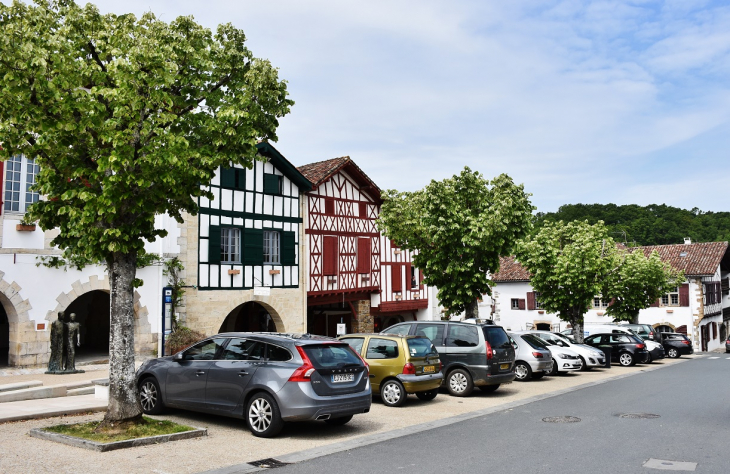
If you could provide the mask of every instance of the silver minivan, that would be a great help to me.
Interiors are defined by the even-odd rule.
[[[551,353],[546,344],[540,338],[530,334],[524,334],[508,333],[515,348],[515,379],[519,381],[526,381],[532,379],[540,379],[552,370],[553,361]]]

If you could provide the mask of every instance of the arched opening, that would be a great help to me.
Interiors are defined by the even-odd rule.
[[[547,331],[551,331],[551,324],[549,323],[536,323],[535,328],[537,330]]]
[[[669,332],[675,332],[674,328],[672,326],[665,324],[661,324],[663,325],[658,325],[654,328],[660,333]]]
[[[719,328],[720,336],[720,341],[726,341],[727,339],[728,334],[727,332],[727,328],[726,324],[720,324],[720,330]]]
[[[228,315],[221,326],[219,332],[277,332],[277,327],[275,319],[267,308],[257,302],[249,301],[237,307],[232,311]]]
[[[76,313],[76,320],[80,326],[80,346],[76,348],[76,362],[82,361],[101,360],[108,358],[109,354],[110,314],[110,294],[101,290],[95,290],[86,293],[75,299],[65,310],[66,317],[72,313]]]
[[[9,321],[5,310],[0,303],[0,367],[4,367],[8,365],[9,359]]]

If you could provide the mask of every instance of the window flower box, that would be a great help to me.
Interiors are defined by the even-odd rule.
[[[229,269],[228,272],[229,275],[237,275],[241,273],[240,269]]]
[[[27,224],[21,223],[16,225],[16,230],[22,232],[31,232],[36,230],[36,224]]]
[[[275,275],[280,274],[280,270],[275,269],[271,269],[270,271],[269,269],[269,274],[271,275]]]

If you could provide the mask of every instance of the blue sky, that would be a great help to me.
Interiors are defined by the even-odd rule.
[[[550,212],[567,203],[666,204],[689,209],[696,207],[706,211],[730,211],[730,2],[690,0],[662,1],[540,1],[536,0],[420,1],[239,0],[235,1],[100,0],[95,2],[103,12],[153,12],[167,22],[180,15],[192,15],[208,28],[227,21],[246,31],[251,51],[278,67],[296,104],[281,122],[277,147],[295,166],[349,154],[382,189],[414,190],[459,172],[466,165],[490,178],[505,172],[529,191],[539,211]]]

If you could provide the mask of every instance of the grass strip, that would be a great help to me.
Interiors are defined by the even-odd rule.
[[[183,425],[167,420],[158,420],[147,417],[143,417],[142,422],[131,424],[127,424],[97,433],[95,431],[97,427],[101,422],[99,421],[84,423],[55,425],[43,429],[50,432],[57,433],[101,443],[113,442],[141,438],[185,432],[194,430],[195,428]]]

